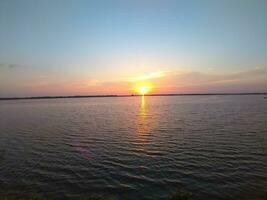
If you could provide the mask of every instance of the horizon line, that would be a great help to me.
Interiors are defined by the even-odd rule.
[[[0,100],[25,100],[30,99],[28,100],[41,99],[52,99],[71,98],[95,98],[102,97],[100,98],[109,97],[130,97],[149,96],[181,96],[208,95],[267,95],[267,92],[242,92],[240,93],[176,93],[160,94],[162,93],[156,94],[148,94],[144,95],[138,94],[118,95],[117,94],[113,95],[109,94],[101,95],[71,95],[47,96],[32,96],[26,97],[28,96],[22,97],[0,97]]]

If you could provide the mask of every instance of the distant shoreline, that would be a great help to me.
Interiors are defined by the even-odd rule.
[[[0,98],[0,101],[7,100],[25,100],[44,99],[54,99],[73,98],[97,98],[116,97],[134,97],[143,96],[141,95],[135,94],[137,95],[80,95],[62,96],[44,96],[26,97],[8,97]],[[198,96],[217,95],[267,95],[267,93],[190,93],[186,94],[149,94],[144,96]]]

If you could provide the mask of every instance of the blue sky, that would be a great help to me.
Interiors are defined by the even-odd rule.
[[[133,86],[129,79],[157,72],[165,75],[152,80],[156,92],[238,92],[263,92],[267,85],[266,71],[267,67],[267,0],[188,0],[184,1],[164,0],[100,0],[94,1],[84,0],[0,0],[0,96],[63,95],[78,94],[121,93],[130,93]],[[226,82],[218,87],[209,80],[214,80],[223,78],[228,79],[236,75],[234,81]],[[246,78],[240,79],[239,74],[247,74]],[[191,81],[202,79],[201,83]]]

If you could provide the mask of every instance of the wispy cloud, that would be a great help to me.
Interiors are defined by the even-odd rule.
[[[256,68],[254,69],[242,71],[216,74],[217,73],[199,72],[194,71],[188,72],[174,72],[165,77],[160,81],[160,85],[167,90],[166,88],[170,88],[169,90],[179,92],[183,87],[182,92],[204,92],[204,93],[209,91],[214,92],[231,92],[246,91],[246,89],[251,88],[257,92],[257,90],[261,91],[264,86],[267,88],[267,68]]]
[[[25,67],[23,65],[15,64],[10,64],[7,66],[11,69]]]
[[[244,91],[248,88],[254,87],[256,93],[257,87],[261,90],[263,86],[267,86],[267,69],[263,68],[256,68],[249,70],[216,74],[217,73],[191,71],[165,71],[153,72],[149,73],[139,76],[112,81],[88,80],[82,82],[76,85],[77,87],[78,85],[85,91],[115,91],[119,93],[121,92],[124,93],[131,92],[134,85],[139,82],[146,81],[150,82],[153,86],[153,92],[158,93],[167,93],[172,92],[176,93],[183,92],[181,93],[200,92],[233,92]]]
[[[18,64],[12,64],[0,63],[0,68],[7,68],[11,69],[25,67],[24,65]]]
[[[149,80],[154,79],[161,78],[165,76],[166,76],[167,72],[165,71],[155,71],[157,72],[152,72],[138,76],[134,77],[127,78],[126,81],[132,82],[139,81]]]
[[[191,93],[236,92],[267,92],[267,67],[263,68],[256,68],[248,70],[224,73],[219,73],[215,70],[211,72],[209,71],[202,72],[198,71],[181,71],[176,70],[170,71],[160,71],[148,73],[138,76],[128,78],[126,77],[118,77],[112,80],[104,80],[92,78],[81,80],[67,80],[63,78],[59,79],[51,79],[48,77],[42,76],[28,79],[22,76],[20,81],[15,84],[13,78],[8,82],[3,82],[2,86],[6,85],[6,88],[9,88],[15,91],[19,89],[19,92],[24,94],[41,95],[76,95],[99,94],[130,94],[136,92],[132,89],[138,85],[138,84],[143,83],[151,84],[153,86],[152,93]]]

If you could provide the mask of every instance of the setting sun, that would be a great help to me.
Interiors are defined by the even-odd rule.
[[[148,87],[146,86],[140,86],[139,89],[139,91],[141,95],[145,95],[148,91]]]
[[[151,92],[151,91],[153,88],[153,87],[151,83],[147,81],[143,81],[143,82],[136,83],[134,87],[133,86],[133,91],[137,93],[138,94],[142,95],[146,95]]]

